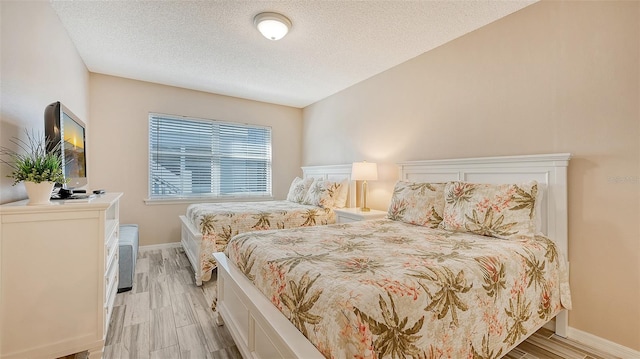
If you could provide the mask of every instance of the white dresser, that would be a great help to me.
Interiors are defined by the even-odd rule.
[[[119,200],[123,193],[108,193],[89,200],[53,201],[51,205],[29,206],[26,200],[0,206],[0,308],[1,358],[54,358],[88,350],[90,358],[100,358],[118,285]]]

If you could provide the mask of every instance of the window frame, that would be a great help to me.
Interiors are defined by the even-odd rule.
[[[148,152],[147,165],[148,172],[147,183],[147,197],[144,201],[148,204],[177,203],[220,202],[252,201],[273,200],[273,131],[271,126],[259,125],[247,123],[227,121],[161,113],[149,112],[148,117],[147,148]],[[268,131],[267,165],[266,191],[262,194],[259,192],[252,192],[246,195],[237,192],[233,194],[207,193],[194,193],[188,194],[182,193],[175,195],[164,195],[152,194],[153,183],[152,185],[153,176],[152,163],[155,150],[152,149],[152,120],[155,118],[164,118],[170,120],[181,120],[197,122],[205,122],[212,123],[216,125],[225,125],[239,127],[244,127],[248,129],[263,129]],[[217,175],[212,168],[211,178],[220,177],[220,163],[218,163]],[[220,190],[219,183],[216,187],[219,192]],[[217,154],[212,154],[213,158]],[[218,152],[217,156],[222,155]]]

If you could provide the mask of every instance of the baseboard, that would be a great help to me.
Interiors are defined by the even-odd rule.
[[[139,246],[139,251],[157,250],[173,248],[177,248],[182,246],[180,242],[171,242],[173,243],[168,243],[151,245]]]
[[[635,359],[640,358],[640,352],[605,339],[583,331],[570,327],[568,329],[568,335],[569,339],[582,343],[596,349],[623,359]]]
[[[622,359],[636,359],[640,358],[640,352],[589,333],[576,329],[572,327],[568,327],[567,331],[568,337],[570,340],[581,343],[597,350],[613,355]],[[553,320],[546,323],[543,327],[551,331],[555,331],[555,321]]]

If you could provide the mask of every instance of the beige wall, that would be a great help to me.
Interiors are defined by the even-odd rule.
[[[180,228],[178,216],[185,213],[187,204],[162,204],[146,205],[143,201],[148,194],[148,112],[172,114],[269,126],[272,128],[273,155],[273,194],[276,199],[285,199],[292,178],[301,175],[302,145],[301,141],[302,123],[302,110],[288,107],[131,80],[92,73],[90,79],[91,137],[88,147],[88,156],[91,167],[90,188],[103,188],[109,191],[119,191],[125,193],[121,203],[121,223],[137,223],[140,227],[140,245],[176,242],[180,241]]]
[[[12,146],[10,140],[15,137],[25,138],[25,129],[33,129],[43,133],[44,127],[43,113],[46,105],[59,100],[84,121],[88,123],[88,88],[89,74],[58,18],[48,2],[1,1],[0,6],[1,18],[0,59],[0,145],[8,147]],[[23,183],[12,187],[13,180],[5,176],[11,173],[9,166],[0,165],[0,204],[27,198]]]
[[[408,160],[566,152],[574,154],[569,167],[569,215],[571,278],[574,310],[570,312],[570,326],[640,351],[640,217],[639,46],[640,2],[543,2],[536,4],[378,75],[304,109],[304,165],[344,163],[364,159],[381,163],[385,178],[370,184],[370,206],[386,210],[395,178],[394,162]]]

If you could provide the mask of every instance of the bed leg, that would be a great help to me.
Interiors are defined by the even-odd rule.
[[[199,287],[202,286],[202,281],[201,276],[200,276],[197,274],[194,275],[196,287],[197,286]]]
[[[564,309],[556,316],[555,321],[555,334],[561,337],[566,338],[568,337],[568,310]]]
[[[217,310],[214,314],[215,317],[215,321],[218,326],[222,326],[224,325],[224,321],[222,317]]]

